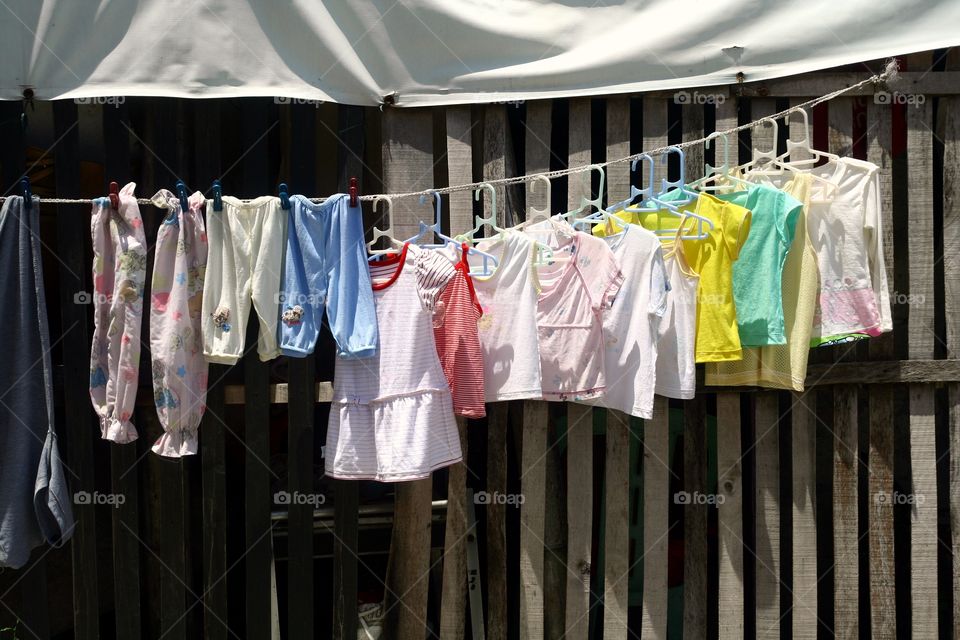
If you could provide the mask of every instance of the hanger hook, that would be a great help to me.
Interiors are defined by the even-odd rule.
[[[491,202],[491,218],[496,219],[497,209],[497,195],[496,188],[492,185],[488,183],[484,183],[474,190],[475,201],[479,202],[481,193],[484,190],[489,190]]]
[[[377,195],[374,199],[372,205],[373,210],[380,214],[381,218],[386,217],[387,225],[387,229],[392,229],[392,201],[390,197],[385,195]],[[378,205],[383,202],[385,206],[385,211],[378,211]]]
[[[419,199],[421,204],[426,204],[428,196],[433,195],[434,205],[434,219],[433,228],[439,233],[441,221],[441,195],[435,190],[427,194],[422,194]]]
[[[544,187],[545,200],[546,204],[545,209],[536,209],[532,206],[528,206],[530,219],[537,215],[543,215],[549,218],[551,207],[551,184],[550,179],[546,176],[541,174],[536,176],[531,180],[530,187],[530,195],[536,195],[537,191],[536,184],[541,183]]]

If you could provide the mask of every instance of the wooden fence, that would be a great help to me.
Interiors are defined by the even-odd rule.
[[[16,627],[17,638],[270,638],[356,638],[358,593],[379,582],[388,638],[459,640],[482,628],[487,639],[524,638],[956,637],[960,630],[960,454],[960,358],[953,358],[960,330],[960,61],[955,51],[910,55],[896,92],[877,99],[868,90],[820,105],[812,116],[815,146],[880,165],[885,249],[896,324],[893,334],[865,342],[818,349],[811,356],[807,393],[702,387],[694,401],[658,401],[651,422],[575,405],[533,401],[489,404],[487,420],[459,423],[468,460],[427,480],[390,486],[331,481],[318,485],[333,363],[332,340],[324,331],[315,357],[262,363],[250,352],[234,367],[213,366],[200,455],[178,462],[160,460],[148,447],[159,432],[145,365],[135,423],[143,434],[136,444],[112,447],[99,440],[87,392],[91,311],[72,297],[90,289],[89,206],[42,206],[42,237],[57,377],[58,424],[73,491],[122,493],[121,506],[74,505],[78,526],[64,550],[38,549],[25,570],[0,572],[0,621]],[[669,93],[416,110],[374,109],[253,99],[218,101],[128,99],[118,105],[28,104],[28,129],[22,130],[20,104],[0,103],[2,185],[11,185],[27,170],[39,195],[102,196],[107,181],[135,181],[143,198],[180,178],[201,191],[220,176],[226,193],[247,197],[274,192],[279,181],[311,196],[344,190],[349,176],[361,177],[362,192],[406,191],[585,164],[695,138],[757,118],[861,79],[871,70],[858,68],[691,93],[685,102]],[[526,205],[543,206],[542,196],[517,187],[499,193],[504,226],[522,220]],[[444,199],[450,231],[472,227],[473,194],[460,192]],[[783,147],[787,133],[799,138],[796,120],[781,128],[780,140],[757,141],[770,130],[744,131],[738,139],[741,161],[754,143]],[[615,165],[607,172],[606,200],[626,198],[632,178],[627,165]],[[300,503],[278,508],[274,491],[312,493],[323,485],[328,509]],[[415,199],[394,204],[395,229],[413,228],[425,209]],[[554,211],[587,191],[577,179],[553,181]],[[468,501],[472,490],[524,497],[521,505]],[[694,177],[715,153],[697,148],[686,155],[687,177]],[[143,206],[147,238],[154,238],[161,214]],[[392,515],[370,507],[372,490],[384,492]],[[676,500],[680,491],[710,498],[710,505]],[[482,593],[483,616],[469,605],[472,586]],[[657,177],[676,175],[678,167],[657,164]]]

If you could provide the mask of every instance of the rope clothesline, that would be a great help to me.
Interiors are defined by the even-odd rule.
[[[645,151],[619,158],[562,169],[437,188],[408,192],[385,194],[366,194],[359,197],[360,201],[373,201],[379,198],[397,199],[437,194],[447,194],[465,191],[474,191],[485,185],[496,186],[508,186],[530,182],[541,177],[550,179],[577,174],[602,167],[634,161],[643,156],[659,156],[673,149],[682,149],[703,144],[717,133],[728,136],[757,126],[770,121],[788,117],[792,114],[803,111],[870,84],[879,85],[894,79],[898,71],[897,61],[893,59],[886,64],[883,72],[876,74],[857,83],[793,106],[774,114],[728,129],[716,132],[707,136]],[[90,204],[91,198],[44,198],[40,201],[45,204]],[[138,204],[147,205],[154,204],[152,198],[137,198]],[[313,202],[322,203],[328,198],[319,196],[308,198]],[[0,197],[1,202],[6,197]]]

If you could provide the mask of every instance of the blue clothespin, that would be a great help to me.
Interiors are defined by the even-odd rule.
[[[183,181],[178,180],[176,183],[177,194],[179,198],[181,206],[181,210],[186,211],[189,207],[188,198],[187,194],[186,187]]]
[[[286,210],[290,210],[290,205],[288,193],[288,188],[286,183],[279,183],[279,196],[282,209]]]
[[[32,206],[32,195],[29,178],[25,177],[21,179],[21,188],[23,196],[24,202],[24,207],[27,211],[31,210]]]
[[[220,180],[214,180],[212,188],[213,192],[214,207],[214,211],[218,212],[222,212],[222,188]]]

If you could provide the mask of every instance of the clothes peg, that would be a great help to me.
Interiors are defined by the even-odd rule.
[[[185,184],[181,179],[176,182],[176,189],[178,197],[180,201],[181,206],[181,210],[185,211],[189,208],[187,191]]]
[[[214,206],[214,211],[218,212],[222,212],[222,186],[220,180],[214,180],[212,186]]]
[[[24,202],[24,206],[25,210],[29,211],[32,207],[32,195],[30,183],[29,178],[25,177],[21,179],[21,188],[23,196]]]
[[[356,177],[349,177],[349,186],[348,191],[350,199],[349,203],[350,207],[354,207],[358,206],[358,186]]]
[[[281,207],[284,210],[290,210],[290,205],[288,193],[288,188],[286,183],[279,183],[279,195]]]
[[[119,196],[119,190],[118,183],[113,181],[109,183],[109,199],[111,206],[112,210],[118,210],[120,201]]]

